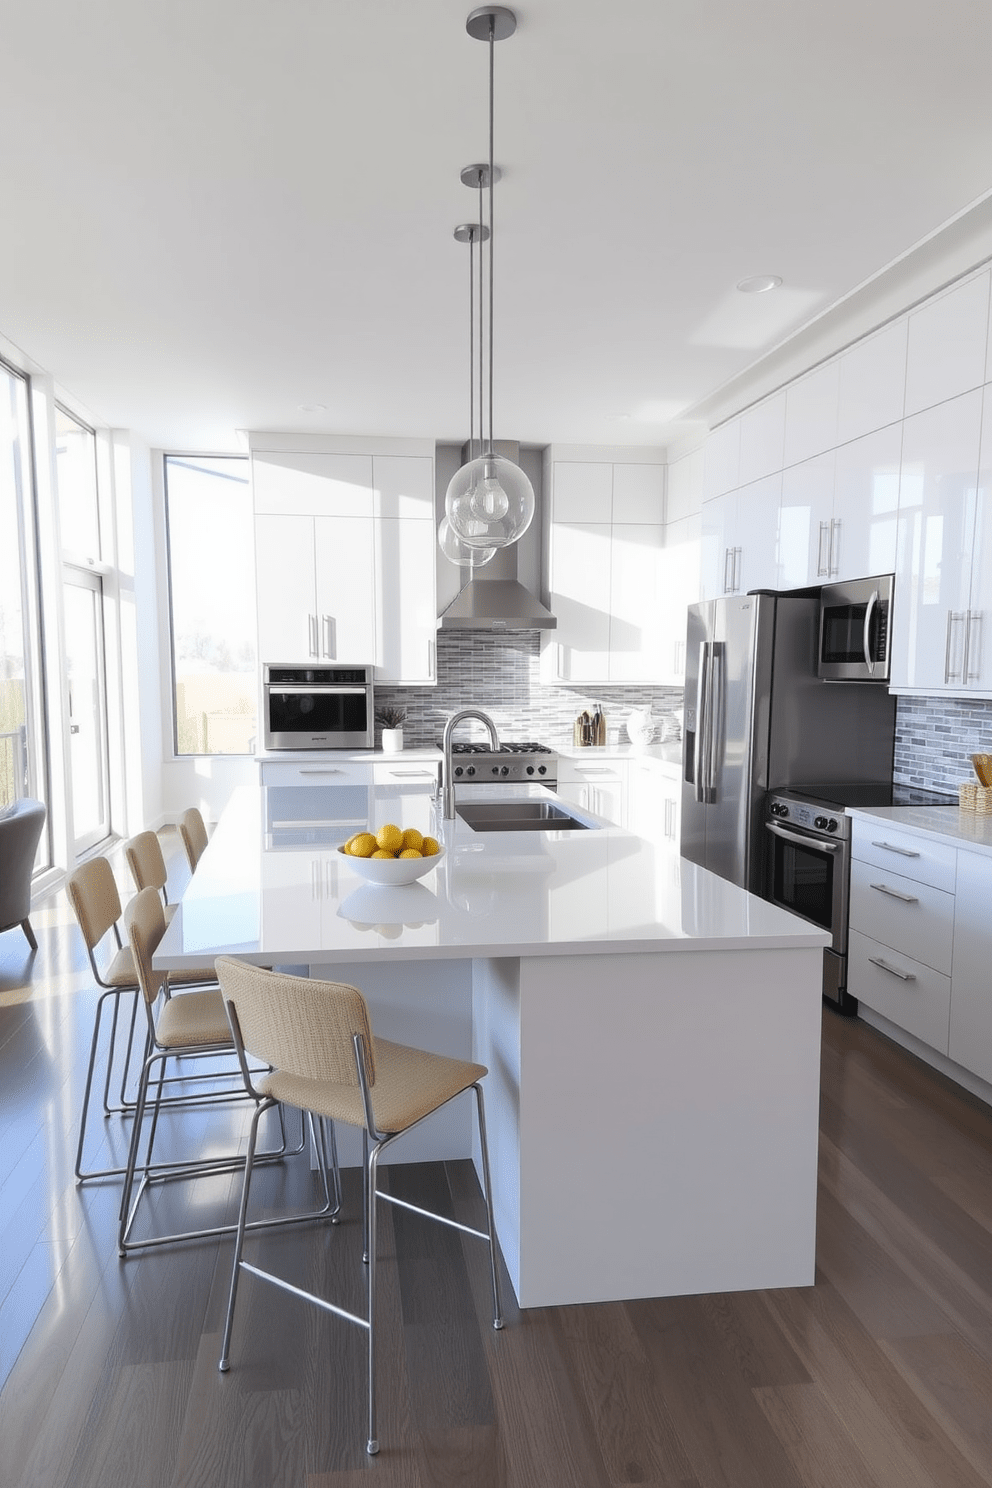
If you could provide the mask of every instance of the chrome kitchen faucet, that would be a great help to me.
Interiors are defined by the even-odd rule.
[[[452,760],[452,734],[456,725],[465,719],[474,719],[482,723],[488,728],[492,749],[499,752],[500,743],[496,727],[489,715],[479,709],[469,708],[460,711],[450,717],[445,726],[442,745],[443,753],[443,797],[442,816],[444,820],[455,820],[455,797]]]

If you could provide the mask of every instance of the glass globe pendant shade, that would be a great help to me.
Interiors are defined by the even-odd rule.
[[[526,532],[535,514],[535,497],[531,483],[521,468],[509,459],[493,454],[487,454],[460,467],[449,484],[445,503],[446,517],[455,536],[463,543],[472,548],[505,547],[515,542]]]
[[[447,517],[443,517],[439,525],[438,532],[438,542],[443,555],[452,563],[460,567],[475,568],[483,566],[495,556],[495,547],[480,548],[467,546],[457,536],[451,527]]]

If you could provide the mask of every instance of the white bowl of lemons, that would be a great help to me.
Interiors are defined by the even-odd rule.
[[[394,886],[413,883],[434,868],[444,856],[444,850],[437,839],[421,834],[416,828],[404,829],[388,822],[374,833],[367,831],[356,833],[337,850],[347,860],[348,866],[369,883]]]

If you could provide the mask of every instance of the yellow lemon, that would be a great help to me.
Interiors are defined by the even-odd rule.
[[[399,827],[388,822],[380,828],[376,835],[376,842],[379,848],[394,856],[403,846],[403,833]]]
[[[359,834],[353,834],[343,846],[343,851],[346,853],[351,853],[354,842],[356,841]]]
[[[421,852],[412,847],[406,847],[397,855],[401,859],[420,859],[422,856]]]
[[[434,838],[426,835],[423,840],[422,849],[422,856],[426,857],[436,855],[440,850],[440,843]]]
[[[374,852],[376,847],[376,838],[370,833],[364,832],[355,835],[350,841],[347,851],[353,856],[366,858],[371,856]]]
[[[371,854],[372,859],[385,859],[394,860],[396,855],[391,851],[384,849],[378,849]]]
[[[403,849],[415,849],[419,855],[422,851],[423,837],[417,828],[408,828],[403,833]]]

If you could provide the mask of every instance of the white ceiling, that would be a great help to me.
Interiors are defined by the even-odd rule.
[[[156,446],[223,451],[236,448],[236,429],[300,429],[461,439],[468,435],[468,252],[451,234],[477,207],[458,170],[487,156],[487,47],[466,35],[464,0],[0,0],[4,58],[0,179],[0,330],[102,422],[135,430]],[[496,193],[496,436],[531,443],[665,444],[683,432],[695,404],[986,193],[992,185],[992,9],[982,0],[834,0],[828,5],[805,0],[519,0],[517,34],[496,47],[496,157],[506,174]],[[743,297],[734,284],[758,272],[783,276],[777,293]]]

